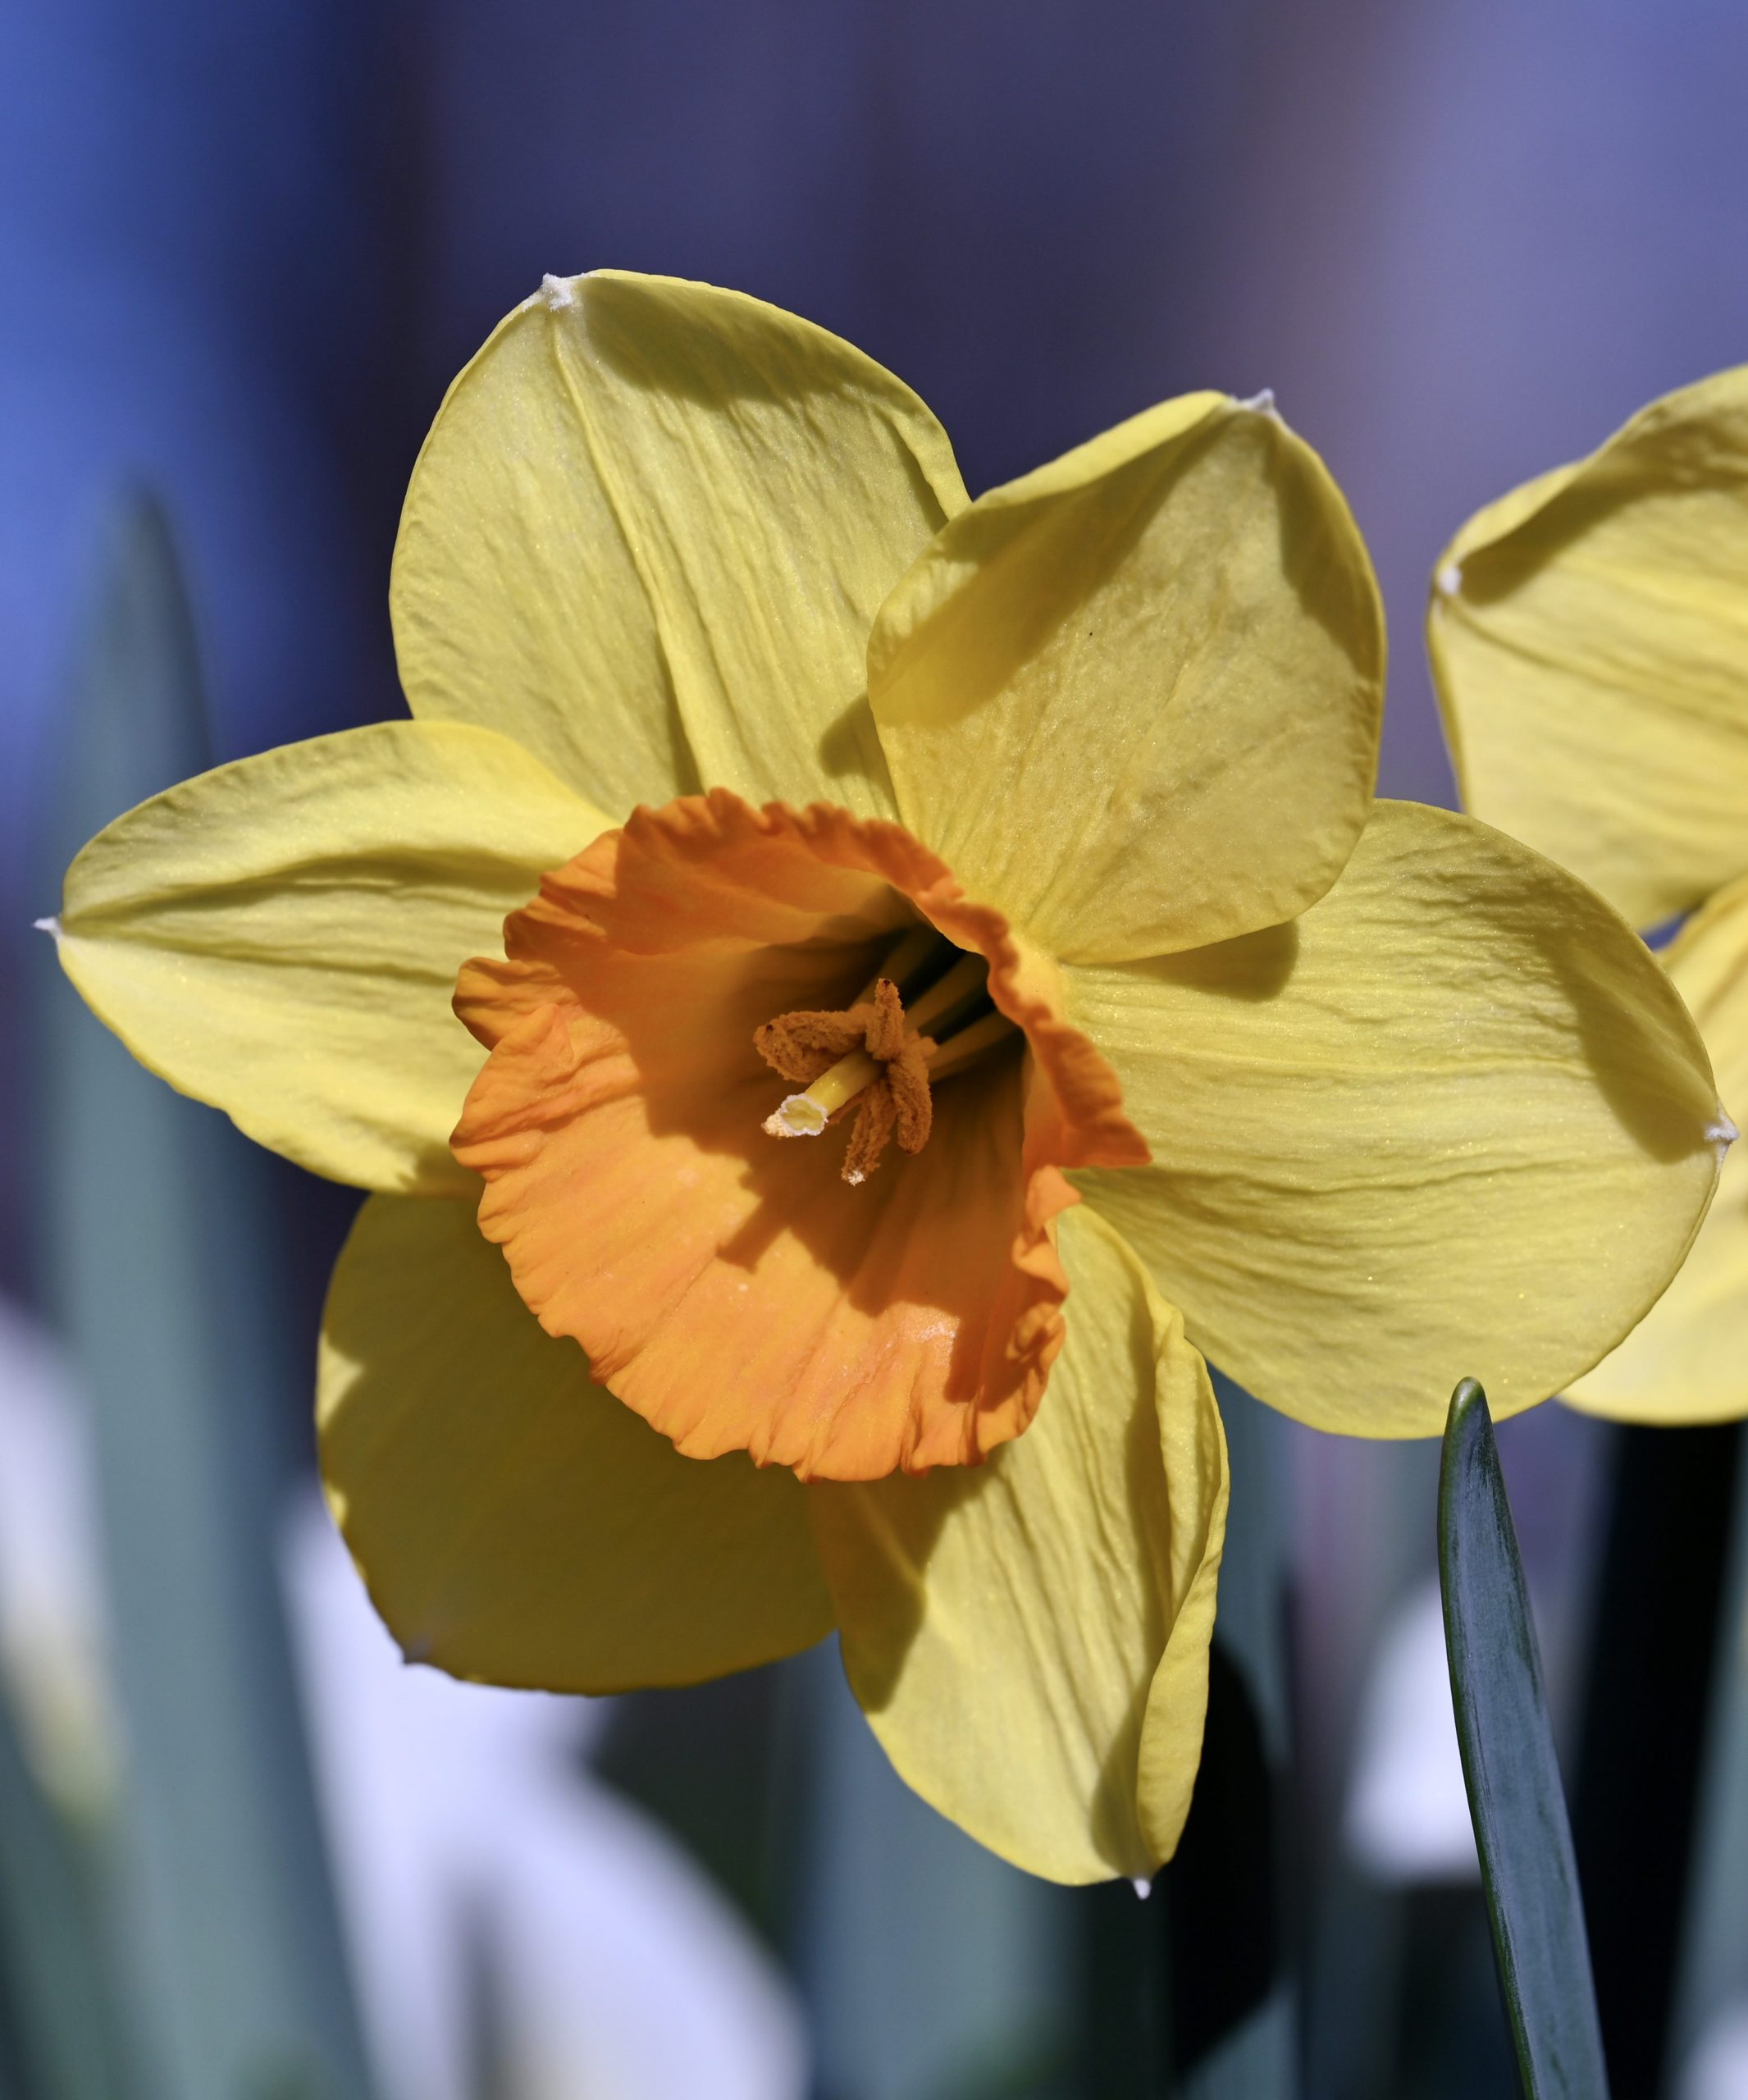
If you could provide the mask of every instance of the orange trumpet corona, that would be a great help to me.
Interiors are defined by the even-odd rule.
[[[1052,1222],[1075,1198],[1062,1169],[1147,1161],[1109,1066],[1061,1014],[1047,965],[1024,948],[1000,914],[966,899],[947,865],[898,825],[824,806],[755,808],[719,790],[642,810],[544,880],[539,898],[507,922],[505,959],[472,961],[460,973],[455,1009],[490,1052],[454,1135],[455,1156],[486,1179],[480,1225],[505,1251],[519,1292],[549,1331],[582,1343],[595,1376],[691,1456],[742,1449],[807,1477],[862,1479],[980,1459],[1030,1422],[1062,1338],[1066,1285]],[[897,986],[869,975],[922,924],[987,970],[990,1013],[940,1048],[941,1083],[927,1078],[933,1041],[909,1029]],[[771,1069],[805,1084],[855,1051],[870,1062],[840,1175],[816,1144],[772,1144]],[[893,1129],[909,1157],[859,1187]]]

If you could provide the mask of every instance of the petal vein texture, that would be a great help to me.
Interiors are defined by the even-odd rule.
[[[1542,477],[1481,513],[1458,533],[1440,567],[1428,615],[1429,648],[1466,806],[1573,869],[1639,926],[1653,926],[1748,872],[1748,365],[1679,390],[1648,406],[1588,460]]]
[[[910,1785],[983,1843],[1028,1870],[1066,1883],[1150,1876],[1176,1847],[1199,1758],[1228,1481],[1224,1438],[1207,1370],[1130,1251],[1100,1220],[1076,1211],[1061,1221],[1061,1249],[1071,1285],[1068,1337],[1034,1427],[984,1465],[860,1486],[810,1488],[815,1535],[841,1621],[846,1671],[878,1737]]]
[[[1317,1428],[1384,1437],[1438,1433],[1457,1378],[1481,1376],[1500,1416],[1560,1391],[1619,1340],[1663,1290],[1696,1232],[1718,1176],[1717,1092],[1694,1023],[1643,945],[1593,892],[1537,854],[1468,818],[1415,805],[1381,802],[1336,887],[1294,923],[1187,956],[1118,970],[1069,970],[1066,1011],[1109,1057],[1156,1164],[1071,1178],[1132,1242],[1203,1352],[1258,1397]]]
[[[865,701],[864,646],[878,605],[965,495],[944,433],[921,402],[889,373],[824,330],[741,294],[673,280],[600,271],[569,281],[564,304],[537,294],[508,317],[451,388],[420,455],[404,511],[390,591],[397,653],[413,714],[481,722],[511,734],[614,815],[708,785],[731,787],[752,801],[831,799],[865,815],[894,815],[890,783]]]
[[[472,952],[499,942],[504,916],[535,893],[543,870],[568,859],[607,826],[605,818],[515,743],[479,728],[398,722],[275,749],[187,781],[119,819],[82,851],[66,874],[59,944],[62,965],[91,1007],[145,1064],[181,1090],[225,1110],[249,1135],[318,1173],[372,1189],[461,1193],[477,1185],[450,1157],[446,1141],[482,1055],[450,1009],[456,971]]]
[[[581,1349],[545,1335],[516,1295],[500,1254],[481,1238],[466,1203],[377,1196],[367,1201],[336,1267],[324,1320],[317,1416],[328,1500],[378,1609],[410,1659],[495,1683],[589,1693],[696,1681],[753,1665],[809,1646],[830,1629],[831,1610],[810,1540],[803,1491],[788,1473],[758,1471],[740,1454],[706,1463],[687,1459],[590,1378]]]
[[[1274,416],[1209,393],[1164,404],[978,501],[951,521],[883,607],[869,647],[870,696],[905,822],[952,864],[961,881],[1046,951],[1069,961],[1123,961],[1235,936],[1289,917],[1328,890],[1363,826],[1373,784],[1384,673],[1382,611],[1364,545],[1321,462]]]
[[[1573,1387],[1568,1397],[1586,1411],[1633,1421],[1667,1423],[1734,1419],[1748,1414],[1748,1141],[1737,1139],[1724,1157],[1716,1198],[1690,1253],[1669,1288],[1618,1349]],[[1662,959],[1694,1017],[1714,1059],[1725,1113],[1738,1131],[1748,1128],[1748,878],[1721,891],[1689,920]],[[1718,1148],[1722,1151],[1729,1125],[1719,1128]]]

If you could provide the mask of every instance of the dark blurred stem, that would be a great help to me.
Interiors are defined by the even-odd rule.
[[[1625,1428],[1618,1438],[1609,1528],[1600,1577],[1572,1809],[1604,2038],[1615,2100],[1657,2100],[1667,2056],[1677,1961],[1693,1848],[1696,1808],[1737,1477],[1739,1424],[1671,1429]]]
[[[1160,2023],[1175,2100],[1287,2100],[1296,2088],[1296,1991],[1289,1956],[1293,1935],[1285,1772],[1292,1761],[1291,1704],[1288,1679],[1286,1425],[1216,1372],[1215,1377],[1228,1440],[1233,1485],[1220,1592],[1220,1629],[1212,1644],[1203,1757],[1188,1820],[1175,1856],[1161,1874],[1148,1909],[1160,1906],[1165,1939],[1168,2014]]]
[[[1075,1892],[1071,1900],[1078,1915],[1082,1970],[1071,2091],[1107,2100],[1177,2100],[1169,2061],[1167,1924],[1160,1894],[1139,1902],[1128,1884],[1115,1880]]]
[[[1078,2091],[1113,2100],[1285,2100],[1295,2091],[1295,1984],[1290,1971],[1294,1891],[1288,1870],[1289,1806],[1283,1779],[1291,1752],[1287,1627],[1285,1424],[1216,1372],[1231,1464],[1232,1495],[1221,1580],[1219,1627],[1210,1650],[1207,1711],[1200,1770],[1180,1846],[1143,1904],[1120,1882],[1088,1891],[1084,1899],[1084,1982]]]
[[[1172,2079],[1166,2090],[1194,2090],[1199,2066],[1263,2016],[1281,1982],[1284,1947],[1281,1921],[1280,1786],[1269,1755],[1262,1722],[1241,1670],[1217,1637],[1211,1650],[1208,1712],[1203,1760],[1189,1818],[1176,1856],[1162,1872],[1153,1897],[1164,1931],[1166,2000],[1159,2030]]]

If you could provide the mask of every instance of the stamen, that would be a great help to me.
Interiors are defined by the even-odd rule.
[[[940,1043],[928,1060],[928,1075],[932,1084],[968,1066],[1016,1032],[1015,1024],[998,1011],[991,1011]]]
[[[842,1176],[856,1185],[874,1168],[892,1136],[906,1153],[919,1153],[933,1128],[931,1080],[961,1071],[1015,1030],[1004,1016],[987,1011],[987,963],[978,955],[957,952],[930,927],[917,927],[900,943],[865,996],[843,1011],[801,1010],[776,1017],[756,1031],[754,1043],[764,1060],[785,1077],[804,1083],[805,1090],[787,1096],[762,1125],[768,1134],[780,1138],[820,1135],[852,1102],[860,1102]],[[958,957],[905,1009],[897,981],[923,976],[929,962],[943,951]]]
[[[988,966],[982,956],[967,953],[913,1002],[906,1016],[913,1029],[920,1033],[980,995],[987,984]]]
[[[897,1093],[920,1105],[901,1121],[900,1143],[914,1152],[926,1140],[930,1115],[924,1058],[933,1043],[907,1026],[901,1001],[892,980],[877,979],[874,998],[842,1014],[801,1012],[779,1017],[756,1032],[755,1046],[768,1061],[787,1077],[806,1077],[848,1034],[861,1037],[861,1043],[810,1079],[806,1092],[788,1096],[763,1125],[768,1134],[778,1137],[818,1135],[849,1102],[861,1098],[851,1163],[860,1166],[856,1179],[865,1178],[893,1128]]]
[[[954,952],[952,944],[927,923],[914,926],[892,952],[875,976],[868,981],[852,1005],[872,1003],[879,982],[883,977],[893,982],[902,997],[907,993],[913,982],[922,974],[924,964],[938,956],[943,959]]]

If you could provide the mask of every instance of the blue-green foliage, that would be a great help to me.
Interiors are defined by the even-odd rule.
[[[1440,1560],[1447,1644],[1463,1769],[1492,1923],[1499,1974],[1527,2100],[1606,2100],[1608,2088],[1572,1845],[1524,1577],[1486,1395],[1475,1381],[1463,1380],[1454,1392],[1445,1436],[1439,1509]]]
[[[42,1107],[39,1171],[45,1291],[89,1404],[116,1680],[126,1736],[117,1906],[135,2025],[131,2067],[139,2091],[180,2100],[232,2100],[276,2092],[359,2100],[365,2079],[294,1695],[275,1566],[285,1431],[308,1378],[308,1350],[286,1345],[259,1160],[222,1118],[180,1097],[135,1062],[48,968],[34,1017]],[[169,534],[154,504],[136,497],[117,507],[100,589],[78,652],[52,773],[59,779],[39,860],[48,897],[77,845],[121,810],[208,763],[205,715],[189,615]]]

